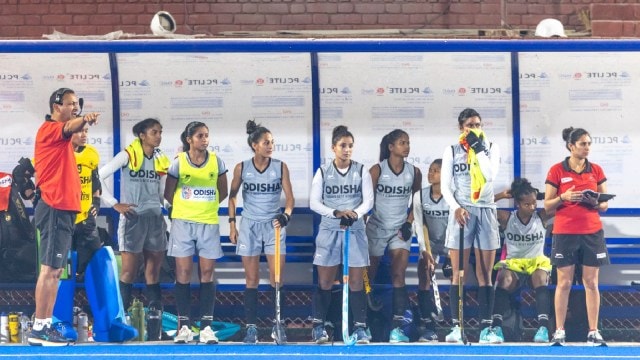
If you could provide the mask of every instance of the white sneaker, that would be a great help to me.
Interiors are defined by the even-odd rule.
[[[589,331],[587,339],[587,343],[592,346],[606,346],[606,342],[603,339],[598,329],[594,331]]]
[[[194,334],[193,333],[188,326],[184,325],[178,330],[178,332],[174,338],[174,343],[176,343],[185,344],[190,342],[193,341]]]
[[[211,328],[210,326],[206,326],[203,330],[200,331],[199,338],[199,343],[204,344],[216,344],[218,343],[218,339],[215,334],[215,333]]]
[[[457,325],[452,328],[451,332],[447,335],[446,334],[445,341],[448,343],[463,343],[462,338],[461,331],[460,327]]]

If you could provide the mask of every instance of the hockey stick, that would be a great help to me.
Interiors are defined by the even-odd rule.
[[[281,301],[280,297],[281,269],[281,242],[280,238],[281,232],[279,226],[275,226],[275,231],[275,298],[275,311],[276,315],[275,334],[275,339],[276,344],[281,345],[286,343],[283,326],[281,320],[281,309],[280,305]]]
[[[461,335],[461,339],[466,346],[467,340],[464,330],[464,225],[460,225],[459,253],[458,259],[459,261],[459,274],[458,278],[459,284],[458,283],[459,295],[458,308],[459,322]]]
[[[431,314],[432,318],[439,323],[444,322],[444,317],[442,308],[440,300],[440,296],[435,271],[435,263],[433,272],[427,265],[427,278],[430,274],[431,281],[431,285],[433,293],[433,297],[434,303],[436,307],[437,313],[435,314]],[[427,254],[431,254],[430,242],[426,226],[423,225],[424,241]]]
[[[350,231],[350,227],[347,226],[344,230],[343,253],[343,279],[342,314],[342,335],[344,344],[350,346],[355,344],[356,338],[349,335],[349,281],[349,253]]]
[[[372,288],[371,286],[367,268],[365,268],[363,273],[363,277],[366,297],[367,297],[367,304],[369,309],[375,312],[380,311],[383,307],[383,303],[374,297],[372,293]]]

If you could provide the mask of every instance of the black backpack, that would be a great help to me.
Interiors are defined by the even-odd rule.
[[[11,185],[10,200],[8,209],[4,211],[0,211],[0,282],[35,282],[36,278],[37,262],[37,247],[35,227],[29,219],[24,203],[15,185]]]

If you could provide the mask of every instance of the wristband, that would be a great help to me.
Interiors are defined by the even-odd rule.
[[[337,209],[333,211],[333,216],[337,218],[338,216],[337,217],[338,210]]]
[[[236,218],[234,217],[229,217],[228,220],[229,223],[236,222]]]

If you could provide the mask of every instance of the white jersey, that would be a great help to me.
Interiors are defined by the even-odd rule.
[[[511,259],[534,258],[544,254],[544,250],[546,229],[538,213],[534,212],[528,224],[523,224],[516,214],[518,210],[513,210],[510,215],[504,232],[507,251],[507,259]]]
[[[369,221],[373,225],[379,228],[390,230],[398,230],[407,220],[407,212],[413,191],[413,186],[415,175],[415,167],[405,161],[402,171],[396,175],[388,164],[388,159],[379,163],[380,169],[380,173],[377,184],[374,190],[375,196],[373,211]]]
[[[282,170],[283,164],[280,160],[274,159],[270,159],[267,167],[261,172],[256,169],[252,159],[242,162],[242,169],[241,173],[243,206],[242,217],[248,219],[255,221],[271,221],[276,215],[280,213],[280,201],[282,190]]]
[[[459,144],[446,147],[443,155],[441,173],[442,193],[453,212],[462,205],[467,208],[471,207],[490,208],[495,209],[493,182],[495,181],[500,167],[500,151],[497,144],[490,143],[489,148],[483,153],[477,155],[478,164],[486,182],[480,194],[479,200],[474,203],[471,199],[471,184],[470,167],[467,163],[468,152]]]

